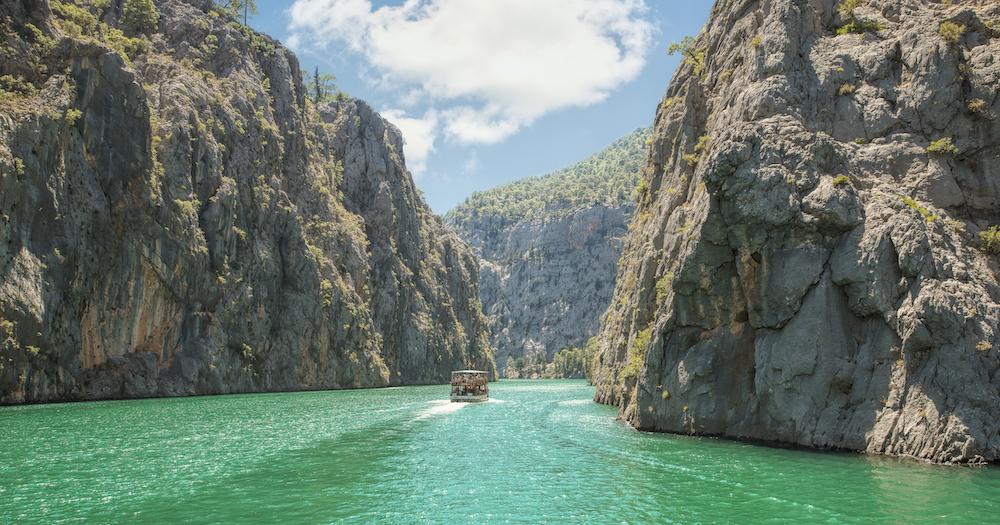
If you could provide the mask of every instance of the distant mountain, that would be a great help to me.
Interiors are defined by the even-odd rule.
[[[620,139],[602,151],[573,166],[544,176],[528,178],[473,195],[446,215],[445,222],[470,244],[480,259],[480,297],[490,324],[491,340],[500,369],[506,369],[508,362],[538,362],[542,355],[548,361],[559,349],[581,346],[598,331],[601,316],[610,301],[623,237],[635,207],[635,190],[644,161],[649,129],[640,129]]]

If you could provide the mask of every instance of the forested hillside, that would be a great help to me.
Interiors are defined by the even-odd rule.
[[[476,194],[447,214],[445,220],[471,246],[480,259],[480,298],[489,321],[491,340],[500,368],[506,368],[508,360],[530,376],[527,364],[534,370],[550,361],[558,350],[570,347],[583,347],[588,339],[596,333],[601,315],[610,301],[621,243],[635,207],[635,193],[647,146],[649,129],[640,129],[620,139],[602,151],[575,165],[545,176],[528,178]]]

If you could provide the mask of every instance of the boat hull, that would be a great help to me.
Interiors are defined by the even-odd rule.
[[[481,402],[488,401],[489,398],[488,395],[476,395],[472,396],[451,396],[450,398],[452,402]]]

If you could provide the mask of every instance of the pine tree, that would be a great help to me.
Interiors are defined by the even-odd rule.
[[[256,15],[258,12],[256,0],[231,0],[231,2],[233,9],[237,14],[242,13],[244,25],[248,25],[248,15]]]
[[[337,89],[335,83],[336,79],[334,75],[320,73],[318,67],[315,67],[314,74],[311,82],[313,93],[313,103],[316,105],[332,101],[336,96]]]
[[[220,8],[230,13],[238,19],[241,15],[243,19],[243,25],[248,25],[248,19],[250,15],[256,15],[258,12],[256,0],[214,0],[214,3]]]

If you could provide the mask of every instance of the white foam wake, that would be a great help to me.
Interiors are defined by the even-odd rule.
[[[449,400],[430,401],[430,406],[418,414],[415,420],[420,420],[439,415],[445,415],[453,413],[467,405],[467,403],[456,403]]]

